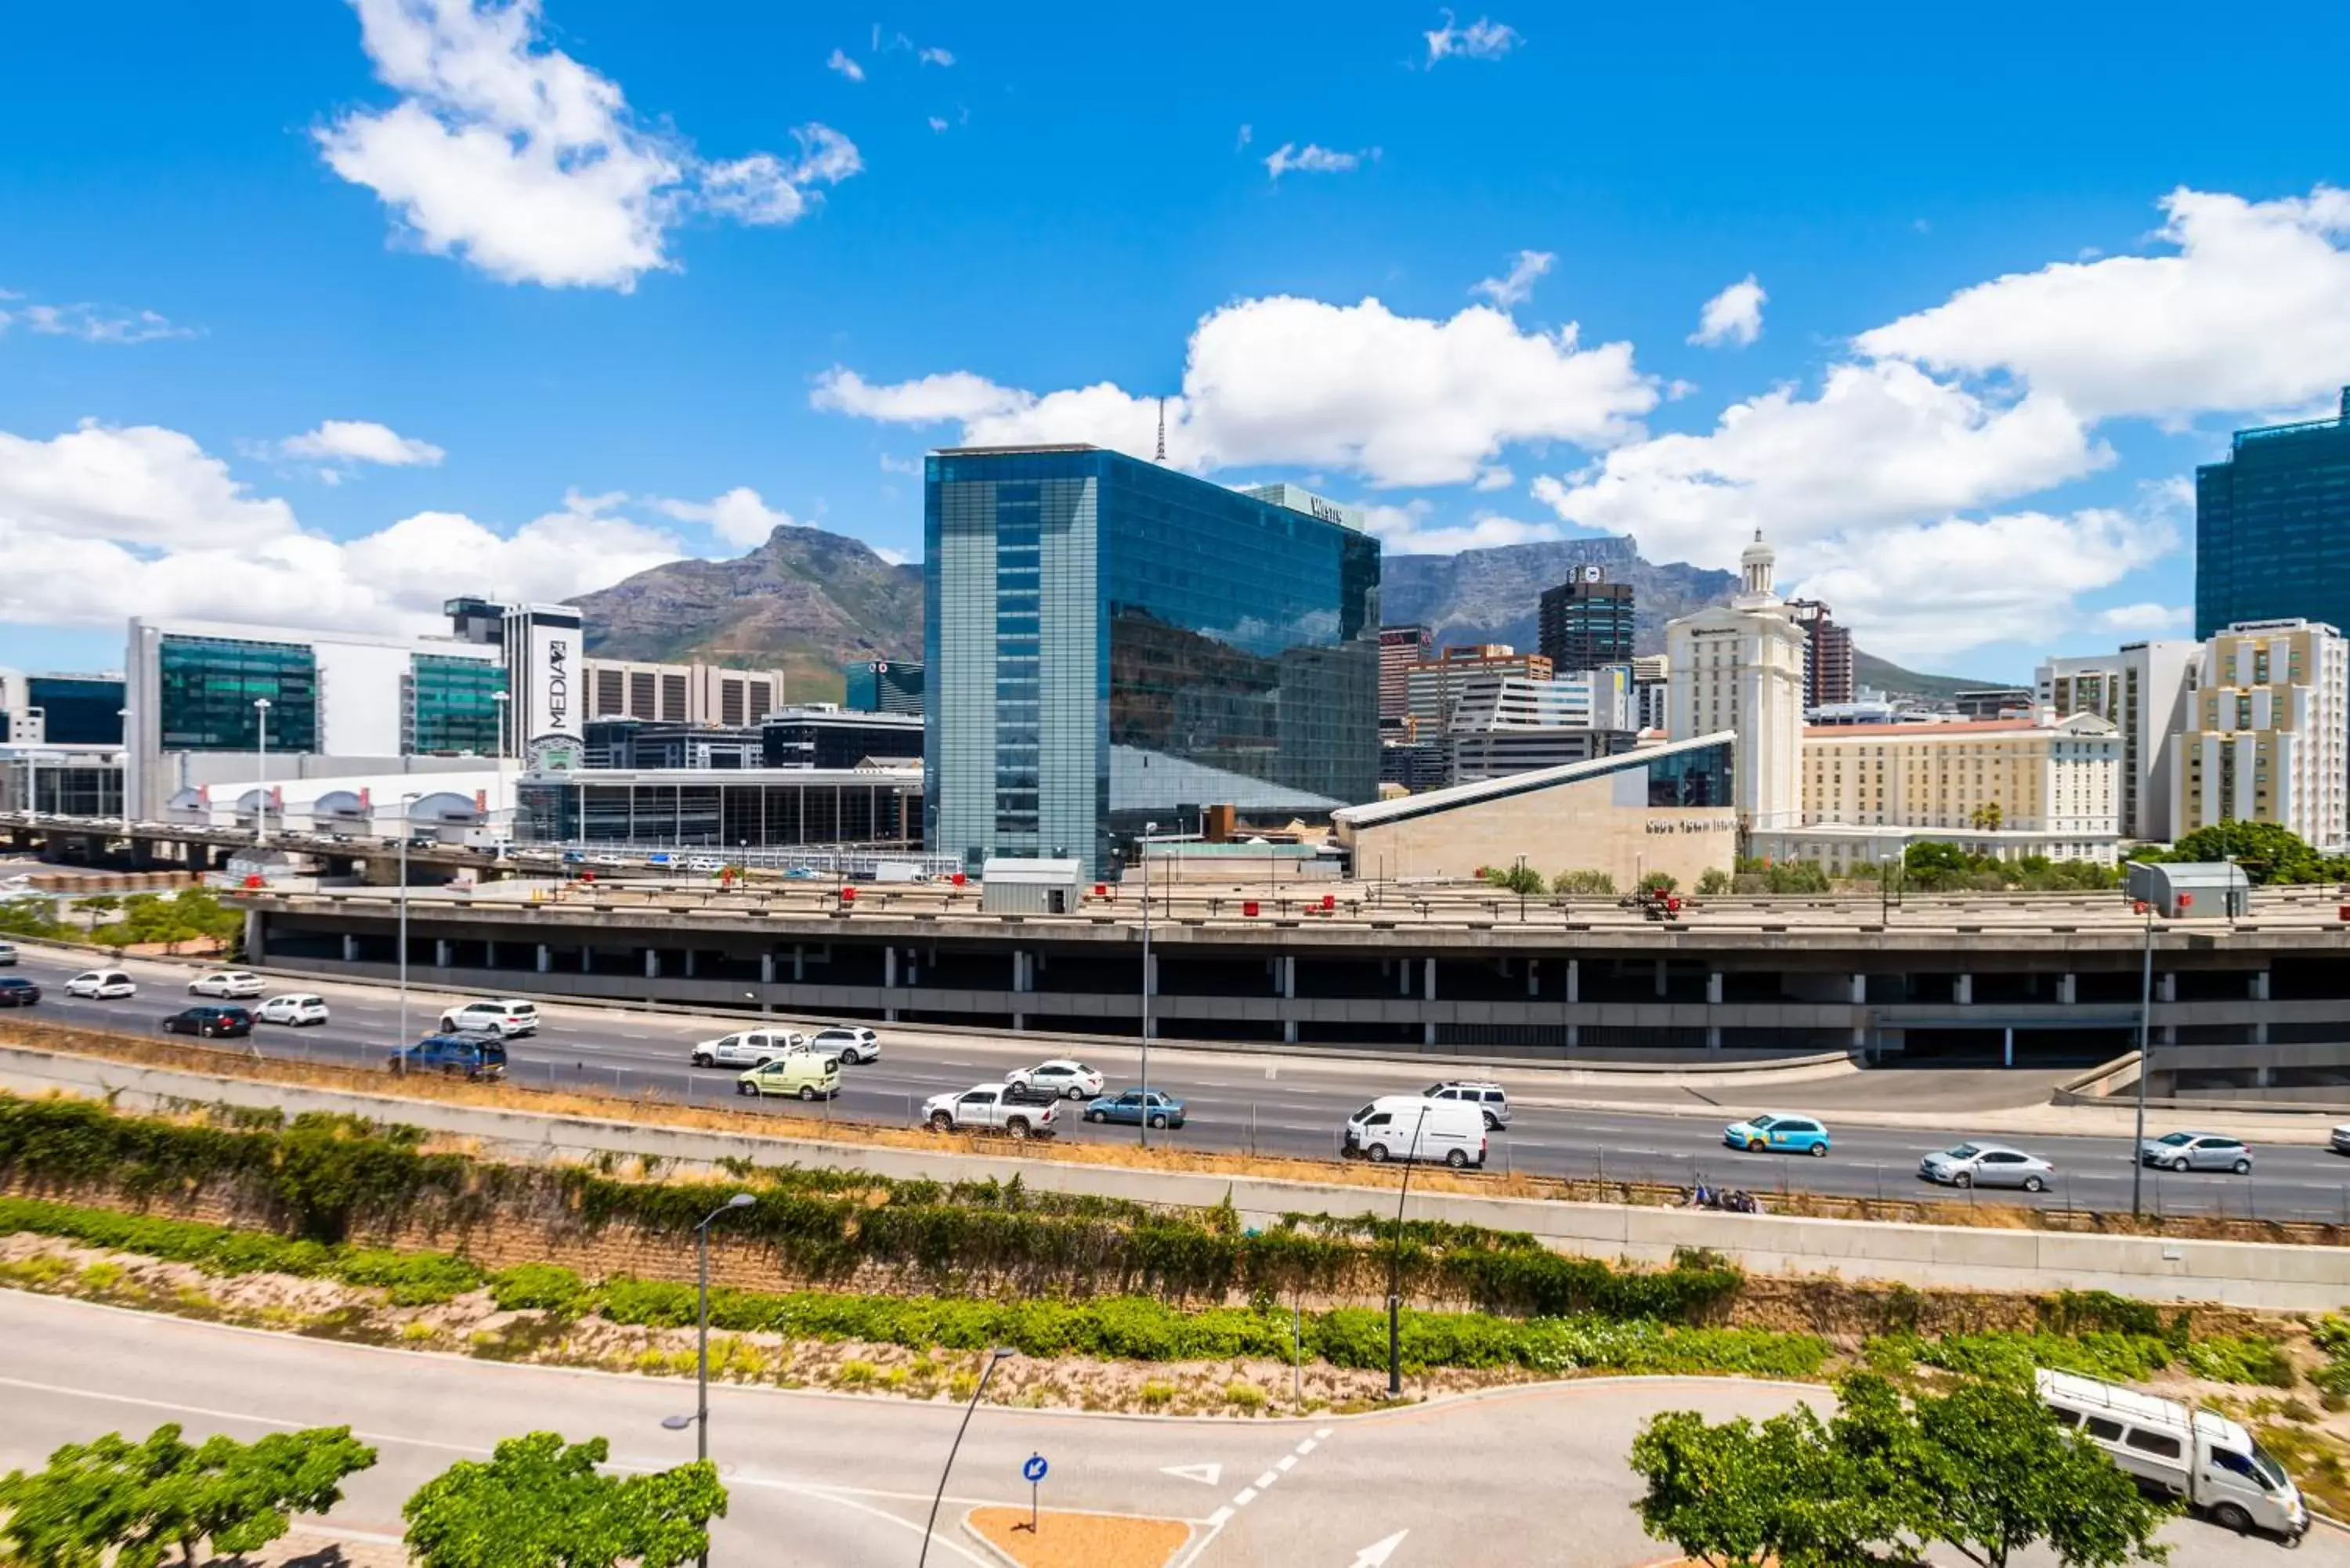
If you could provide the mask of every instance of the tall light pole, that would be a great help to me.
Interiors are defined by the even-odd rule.
[[[1405,1168],[1399,1193],[1395,1232],[1390,1258],[1390,1288],[1388,1300],[1389,1321],[1389,1364],[1388,1394],[1392,1397],[1400,1396],[1399,1344],[1400,1272],[1405,1208],[1410,1172],[1416,1159],[1428,1106],[1423,1101],[1406,1155]]]
[[[738,1192],[702,1219],[696,1226],[698,1258],[698,1342],[697,1408],[692,1416],[673,1416],[663,1418],[663,1428],[675,1431],[691,1424],[697,1432],[697,1461],[707,1461],[709,1284],[708,1226],[724,1214],[754,1206],[756,1200],[752,1193]],[[699,1568],[707,1568],[709,1556],[706,1547],[698,1556]]]
[[[509,755],[507,723],[510,711],[511,694],[503,689],[493,693],[497,718],[497,758],[502,761]]]
[[[962,1441],[987,1383],[997,1365],[1014,1354],[1009,1347],[992,1347],[986,1353],[986,1359],[943,1467],[923,1535],[917,1568],[923,1568],[946,1484]]]
[[[2132,1215],[2140,1214],[2145,1161],[2147,1086],[2150,1065],[2150,1023],[2152,961],[2154,940],[2154,905],[2152,899],[2140,899],[2139,903],[2144,914],[2144,945],[2139,1054],[2135,1094],[2135,1134],[2131,1147],[2132,1175]],[[2137,863],[2128,863],[2134,870]]]
[[[123,722],[125,747],[122,754],[123,765],[123,779],[119,794],[121,825],[127,841],[130,836],[132,820],[129,790],[128,749],[130,738],[128,734],[128,722],[131,715],[131,710],[124,708],[118,710],[118,719]],[[134,853],[133,863],[137,865],[137,858]]]
[[[254,702],[257,717],[257,800],[255,841],[256,847],[265,845],[267,838],[268,786],[266,781],[266,727],[268,712],[273,703],[266,698],[257,698]]]
[[[408,936],[409,894],[408,854],[413,804],[422,797],[419,794],[411,794],[400,796],[400,815],[398,859],[398,949],[397,961],[400,1030],[396,1060],[403,1064],[411,1042],[409,1032],[408,991],[409,944]]]
[[[1151,910],[1149,846],[1159,825],[1153,820],[1145,823],[1141,851],[1143,883],[1142,969],[1140,987],[1140,1085],[1144,1103],[1138,1126],[1141,1147],[1147,1149],[1149,1119],[1149,1047],[1151,1033],[1151,995],[1152,992]]]

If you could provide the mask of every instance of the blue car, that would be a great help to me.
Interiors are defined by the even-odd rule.
[[[1831,1140],[1826,1128],[1817,1120],[1803,1116],[1774,1113],[1752,1116],[1729,1125],[1722,1135],[1725,1145],[1750,1152],[1797,1152],[1823,1158],[1830,1152]]]
[[[387,1070],[396,1073],[435,1073],[473,1079],[502,1079],[508,1063],[504,1043],[491,1036],[460,1033],[431,1035],[406,1050],[393,1053],[387,1063]]]
[[[1146,1119],[1151,1128],[1181,1127],[1186,1120],[1183,1103],[1157,1090],[1131,1089],[1114,1096],[1107,1095],[1090,1100],[1084,1116],[1090,1122],[1141,1125]]]

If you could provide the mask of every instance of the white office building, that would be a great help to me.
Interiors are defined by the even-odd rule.
[[[1758,533],[1741,556],[1741,590],[1727,606],[1709,607],[1667,624],[1669,730],[1676,740],[1725,731],[1736,732],[1733,789],[1741,829],[1750,835],[1798,826],[1802,814],[1800,774],[1803,745],[1806,636],[1773,587],[1776,556]]]
[[[2171,739],[2189,724],[2204,652],[2202,644],[2184,639],[2132,643],[2112,654],[2055,658],[2042,661],[2035,678],[2035,697],[2043,720],[2059,721],[2078,713],[2093,713],[2115,724],[2122,741],[2118,829],[2124,839],[2168,843],[2178,836],[2172,817]]]
[[[2275,822],[2329,855],[2350,846],[2350,644],[2333,626],[2297,618],[2234,623],[2207,641],[2189,723],[2171,739],[2171,812],[2177,835],[2230,821]]]

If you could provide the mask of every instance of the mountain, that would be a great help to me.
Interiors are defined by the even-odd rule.
[[[1388,624],[1420,623],[1430,627],[1436,645],[1481,642],[1507,643],[1524,652],[1538,649],[1538,605],[1542,591],[1566,582],[1575,567],[1600,565],[1609,581],[1629,583],[1634,590],[1637,653],[1662,652],[1664,623],[1706,606],[1725,602],[1738,587],[1736,574],[1679,563],[1654,565],[1644,560],[1629,537],[1604,537],[1471,549],[1451,556],[1388,554],[1383,562],[1381,619]]]
[[[1854,657],[1856,686],[1883,692],[1889,697],[1910,697],[1935,702],[1954,695],[1960,691],[1996,688],[2002,683],[1961,677],[1923,674],[1907,670],[1856,649]]]
[[[891,565],[858,540],[811,527],[780,526],[760,546],[732,561],[682,560],[643,571],[614,586],[568,601],[584,611],[588,655],[614,659],[780,666],[786,671],[787,690],[794,700],[837,701],[843,693],[838,664],[868,656],[918,659],[922,656],[922,574],[919,566]]]

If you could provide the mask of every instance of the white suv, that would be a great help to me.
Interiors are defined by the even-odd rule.
[[[691,1064],[698,1068],[717,1065],[756,1068],[795,1052],[806,1051],[810,1044],[806,1036],[795,1032],[785,1030],[743,1032],[702,1042],[691,1047]]]
[[[473,1002],[442,1013],[438,1026],[442,1033],[481,1033],[499,1038],[536,1033],[540,1023],[536,1003],[517,999]]]
[[[135,985],[126,972],[119,971],[91,971],[77,974],[67,981],[64,989],[67,995],[94,999],[111,999],[127,998],[135,995]]]
[[[1480,1107],[1488,1130],[1500,1130],[1509,1126],[1511,1112],[1506,1092],[1499,1083],[1489,1081],[1447,1080],[1430,1085],[1423,1097],[1435,1100],[1474,1104]]]
[[[265,988],[262,977],[250,971],[221,971],[204,973],[191,982],[187,990],[192,994],[231,999],[258,997]]]
[[[818,1031],[810,1043],[815,1049],[837,1054],[842,1063],[871,1063],[879,1060],[880,1052],[876,1031],[859,1026],[836,1026]]]

